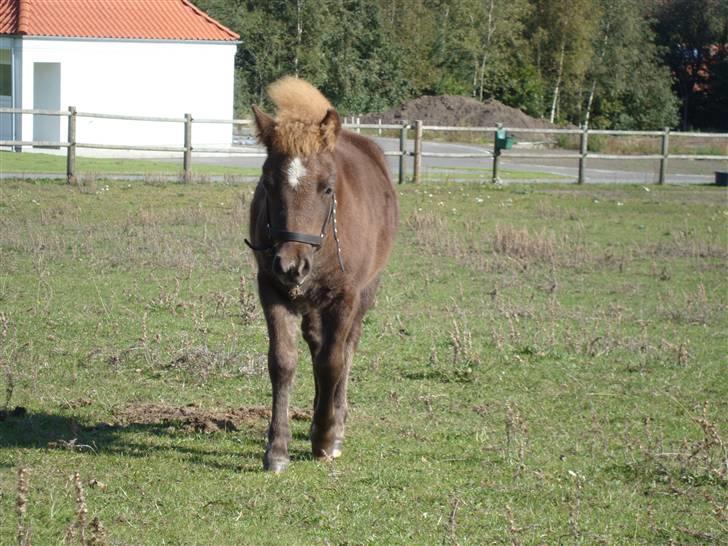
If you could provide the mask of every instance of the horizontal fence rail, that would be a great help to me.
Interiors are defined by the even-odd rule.
[[[376,130],[380,136],[384,130],[399,132],[399,150],[385,151],[384,156],[399,157],[398,182],[403,183],[406,177],[406,158],[411,157],[413,162],[412,182],[419,183],[422,178],[422,158],[485,159],[493,161],[492,182],[499,182],[499,158],[528,159],[573,160],[578,162],[577,183],[584,183],[586,176],[587,160],[637,160],[660,161],[658,184],[666,183],[668,160],[728,160],[728,155],[694,154],[669,154],[669,138],[728,139],[728,133],[696,133],[672,131],[668,128],[661,131],[637,131],[581,128],[508,128],[499,124],[491,127],[473,127],[426,125],[421,121],[394,123],[364,123],[357,117],[350,120],[344,119],[344,126],[356,132]],[[193,124],[218,124],[251,127],[254,121],[248,119],[194,118],[190,113],[180,117],[148,116],[77,111],[74,106],[66,110],[0,108],[0,114],[52,116],[68,119],[67,141],[0,140],[0,147],[42,147],[67,149],[67,179],[70,183],[76,179],[75,162],[77,149],[118,150],[181,153],[183,157],[183,176],[185,181],[191,180],[192,152],[229,154],[239,157],[261,158],[266,156],[265,152],[234,147],[192,146]],[[182,145],[177,146],[110,144],[77,141],[77,122],[78,118],[85,118],[160,123],[180,123],[183,127]],[[506,129],[509,134],[579,135],[579,150],[569,153],[528,153],[506,150],[499,141]],[[481,133],[493,135],[493,148],[466,153],[423,152],[424,135],[426,133]],[[660,152],[648,154],[607,154],[587,151],[589,135],[651,137],[660,139]],[[412,150],[408,146],[408,131],[414,132]]]
[[[106,150],[118,150],[141,151],[168,152],[178,152],[176,153],[184,152],[187,148],[180,146],[168,146],[146,145],[128,145],[106,144],[85,143],[79,142],[73,144],[78,148],[82,148]],[[68,147],[70,144],[66,144]]]
[[[41,115],[52,116],[58,116],[65,117],[70,115],[69,111],[59,110],[33,109],[7,108],[0,108],[0,113],[21,114]]]
[[[76,117],[118,120],[131,121],[157,122],[172,123],[185,123],[185,118],[164,117],[154,116],[138,116],[115,114],[94,113],[88,112],[76,112]]]
[[[5,146],[10,146],[14,147],[25,146],[43,147],[50,148],[64,148],[69,147],[69,142],[41,141],[29,141],[7,140],[0,140],[0,147]]]

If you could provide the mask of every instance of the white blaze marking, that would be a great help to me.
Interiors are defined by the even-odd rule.
[[[287,176],[287,181],[290,186],[294,189],[298,186],[301,181],[301,179],[305,176],[307,172],[300,158],[294,157],[289,164],[286,172]]]

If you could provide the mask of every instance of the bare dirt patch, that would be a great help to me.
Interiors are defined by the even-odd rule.
[[[270,408],[259,406],[232,408],[217,410],[204,409],[194,404],[183,406],[174,406],[163,404],[133,404],[114,412],[117,425],[161,425],[178,427],[187,432],[198,432],[211,433],[220,431],[227,432],[232,432],[253,426],[267,423],[270,418]],[[310,420],[311,414],[308,410],[290,409],[290,419],[297,420]]]
[[[544,120],[532,117],[518,109],[510,107],[496,100],[481,102],[472,98],[459,96],[444,95],[440,96],[424,96],[404,102],[397,107],[385,112],[367,114],[361,117],[363,123],[376,123],[379,118],[384,123],[399,123],[403,121],[421,120],[427,125],[459,126],[463,127],[474,126],[482,127],[495,126],[498,122],[509,128],[551,128],[556,126]]]

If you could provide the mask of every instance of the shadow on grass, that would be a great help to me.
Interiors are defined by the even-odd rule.
[[[78,417],[40,412],[28,412],[21,416],[6,415],[0,422],[0,449],[13,448],[70,451],[90,456],[113,456],[138,458],[169,454],[188,464],[196,464],[228,471],[243,472],[255,472],[262,471],[261,461],[264,448],[263,435],[259,429],[224,431],[208,433],[184,430],[167,421],[149,423],[111,424],[104,422],[93,424],[83,423]],[[222,437],[234,432],[235,449],[230,449],[230,440]],[[306,454],[294,452],[292,458],[298,460],[306,460]],[[190,445],[189,438],[199,438],[199,445]],[[209,443],[215,443],[215,447],[204,447]]]

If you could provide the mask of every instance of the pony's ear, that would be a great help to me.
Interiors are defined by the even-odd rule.
[[[271,148],[272,140],[275,127],[275,120],[270,116],[261,110],[256,105],[252,105],[252,109],[255,121],[257,140],[269,149]]]
[[[321,136],[325,149],[330,151],[334,149],[336,141],[341,129],[341,121],[337,111],[333,108],[329,108],[326,114],[320,124],[320,128]]]

